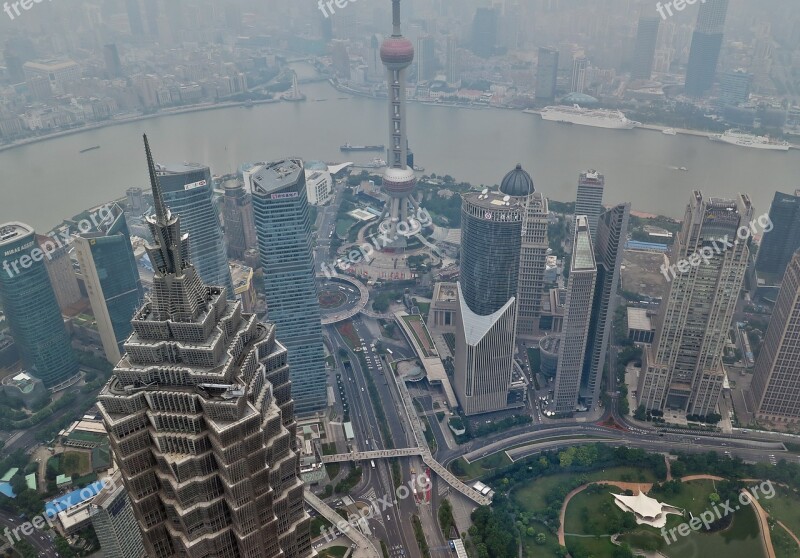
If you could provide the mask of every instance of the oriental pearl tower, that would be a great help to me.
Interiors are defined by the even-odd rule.
[[[393,0],[393,34],[385,39],[380,48],[381,59],[387,70],[388,84],[390,141],[388,150],[387,169],[383,177],[383,191],[390,197],[381,217],[381,227],[392,241],[390,248],[402,249],[406,247],[408,234],[419,231],[419,222],[414,218],[409,219],[408,212],[409,202],[417,209],[419,205],[414,197],[416,181],[413,169],[408,168],[407,163],[408,146],[406,128],[406,73],[414,58],[414,47],[410,40],[402,36],[400,18],[400,0]],[[384,221],[388,213],[389,219]]]

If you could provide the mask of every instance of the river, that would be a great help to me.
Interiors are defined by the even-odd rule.
[[[607,130],[542,121],[538,116],[500,109],[469,110],[412,103],[409,108],[408,130],[417,165],[424,166],[427,173],[448,174],[474,184],[496,184],[519,161],[532,175],[537,189],[555,200],[574,200],[579,172],[594,168],[606,176],[605,204],[630,200],[634,210],[681,217],[692,190],[700,188],[706,196],[729,197],[739,191],[750,194],[758,214],[767,211],[775,190],[794,191],[800,171],[800,151],[769,152],[714,143],[703,137],[671,136],[648,130]],[[341,94],[324,81],[302,86],[307,102],[257,105],[251,108],[230,108],[158,117],[69,135],[0,152],[0,181],[3,192],[0,221],[21,220],[43,231],[87,207],[123,195],[127,187],[148,185],[141,135],[146,131],[158,162],[196,161],[210,165],[214,174],[233,172],[241,163],[297,156],[312,160],[366,162],[379,153],[346,155],[339,151],[339,144],[387,144],[387,109],[383,101]],[[99,144],[102,148],[79,155],[79,150]]]

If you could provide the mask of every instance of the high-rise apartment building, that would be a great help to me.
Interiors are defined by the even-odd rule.
[[[3,259],[0,275],[0,297],[7,320],[23,363],[31,374],[42,380],[46,387],[51,388],[68,380],[78,373],[79,367],[43,260],[43,252],[38,246],[34,229],[23,223],[11,222],[0,225],[0,255]]]
[[[157,165],[157,171],[166,203],[170,210],[180,215],[184,228],[192,237],[191,254],[192,261],[205,284],[224,286],[230,298],[234,296],[223,233],[219,217],[212,201],[213,186],[209,167],[194,163],[183,163],[179,164]]]
[[[150,297],[131,320],[134,332],[125,344],[126,354],[116,366],[112,378],[99,395],[98,407],[109,435],[109,440],[143,537],[146,555],[151,558],[182,556],[188,558],[304,558],[312,553],[309,534],[309,518],[303,507],[303,482],[298,478],[299,462],[287,350],[276,338],[275,324],[258,322],[256,316],[242,313],[240,302],[228,300],[223,286],[205,286],[190,260],[190,237],[181,230],[181,218],[168,209],[158,173],[145,140],[155,211],[147,220],[155,242],[146,249],[155,269]]]
[[[737,106],[745,103],[749,100],[751,88],[753,83],[753,75],[741,69],[733,71],[725,72],[720,75],[720,92],[719,103],[724,106]]]
[[[460,65],[458,49],[458,42],[456,37],[452,33],[447,35],[446,40],[446,78],[448,84],[454,84],[460,82]]]
[[[772,275],[773,281],[780,281],[787,266],[795,251],[800,248],[800,188],[793,195],[780,192],[775,193],[769,212],[769,218],[773,225],[772,230],[765,232],[757,254],[756,269],[759,273]]]
[[[594,254],[597,266],[597,276],[583,370],[581,381],[581,393],[580,398],[587,409],[598,405],[606,356],[613,325],[613,319],[616,307],[615,302],[627,233],[630,210],[630,204],[619,204],[601,214],[597,227],[597,232],[594,244]]]
[[[729,0],[708,0],[700,5],[697,22],[692,38],[686,77],[685,91],[688,96],[701,97],[712,87],[714,80],[723,40],[723,35]]]
[[[589,229],[594,243],[597,237],[597,227],[599,218],[603,210],[602,204],[605,182],[604,176],[594,169],[580,174],[577,192],[575,214],[587,216]]]
[[[588,62],[585,56],[581,55],[573,58],[573,63],[571,85],[571,92],[578,93],[583,93],[586,86],[586,75]]]
[[[252,196],[248,190],[248,185],[239,182],[226,185],[223,201],[223,213],[225,229],[225,238],[228,257],[238,260],[244,260],[246,251],[257,246],[252,201]]]
[[[472,50],[474,54],[480,57],[485,58],[491,57],[494,53],[497,44],[498,24],[498,10],[493,7],[478,7],[473,20],[472,33]]]
[[[787,268],[781,287],[756,365],[749,394],[758,419],[776,422],[800,422],[800,250],[794,254]]]
[[[579,396],[590,327],[597,275],[597,269],[587,216],[578,214],[575,219],[575,231],[573,238],[570,272],[568,282],[566,304],[562,332],[562,337],[554,389],[555,413],[570,413],[576,410]]]
[[[733,315],[742,285],[750,254],[748,243],[737,238],[738,227],[748,228],[754,211],[748,196],[741,194],[734,200],[704,198],[701,192],[695,191],[687,207],[682,227],[670,252],[670,265],[661,269],[671,282],[669,294],[659,319],[653,344],[645,348],[638,390],[639,403],[648,409],[670,409],[683,411],[688,414],[704,416],[715,412],[725,375],[722,359]]]
[[[649,80],[651,77],[661,17],[640,17],[638,24],[637,36],[634,48],[631,72],[631,78],[636,79]]]
[[[548,200],[542,193],[536,192],[530,175],[520,165],[516,167],[506,175],[501,183],[500,189],[501,193],[516,198],[521,198],[524,206],[524,211],[520,251],[517,296],[517,332],[519,336],[532,337],[537,334],[542,311],[542,298],[544,290],[544,277],[546,266],[547,252],[549,248],[548,237]]]
[[[143,300],[144,294],[137,268],[124,213],[118,204],[114,204],[108,211],[108,217],[91,230],[75,235],[73,243],[76,257],[97,325],[106,357],[111,364],[116,364],[122,356],[124,342],[132,332],[131,319]]]
[[[540,47],[538,51],[537,82],[535,92],[535,100],[539,103],[554,103],[556,94],[557,80],[559,62],[559,50],[546,47]]]
[[[265,285],[265,292],[269,320],[276,324],[288,349],[292,376],[292,391],[297,414],[307,414],[322,410],[327,406],[327,379],[323,350],[320,310],[316,287],[311,234],[311,227],[303,162],[296,159],[287,159],[264,165],[253,172],[250,177],[257,239]]]
[[[145,558],[144,546],[141,533],[129,499],[123,483],[121,474],[117,471],[109,481],[92,501],[89,508],[93,526],[102,550],[103,558]]]

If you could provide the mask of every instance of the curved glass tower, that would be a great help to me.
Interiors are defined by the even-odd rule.
[[[55,387],[78,373],[79,367],[70,343],[70,337],[65,327],[47,271],[43,260],[45,256],[36,241],[34,229],[24,223],[13,222],[0,225],[0,254],[3,258],[0,274],[0,298],[23,363],[33,375],[41,379],[46,387]]]

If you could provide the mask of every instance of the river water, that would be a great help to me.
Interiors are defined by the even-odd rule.
[[[538,116],[497,109],[474,110],[410,104],[408,130],[417,165],[425,167],[427,173],[448,174],[474,184],[496,184],[519,161],[532,175],[537,189],[555,200],[570,201],[575,197],[579,172],[594,168],[606,176],[605,204],[632,201],[633,210],[681,217],[692,190],[701,189],[706,196],[728,197],[740,191],[750,194],[758,214],[767,211],[775,190],[794,191],[800,171],[800,151],[773,152],[742,148],[712,142],[703,137],[668,136],[656,131],[637,129],[629,131],[608,130],[542,121]],[[387,144],[387,109],[383,101],[341,94],[324,81],[302,86],[307,102],[258,105],[252,108],[230,108],[161,117],[91,130],[0,152],[0,222],[19,219],[43,231],[87,207],[123,195],[127,187],[148,185],[141,135],[148,132],[157,162],[199,161],[210,165],[214,174],[231,172],[244,162],[299,156],[310,160],[367,162],[378,153],[341,154],[339,144]],[[102,148],[79,155],[79,150],[99,144]]]

